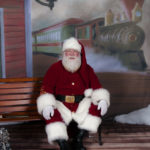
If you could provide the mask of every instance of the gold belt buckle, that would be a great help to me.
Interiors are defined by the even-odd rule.
[[[70,103],[74,103],[75,101],[75,96],[66,96],[65,98],[65,102]]]

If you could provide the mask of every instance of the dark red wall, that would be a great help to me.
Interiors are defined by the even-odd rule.
[[[0,0],[0,7],[3,8],[4,8],[4,26],[5,44],[5,54],[6,72],[6,77],[25,77],[26,75],[26,64],[25,45],[25,23],[24,4],[24,0]]]

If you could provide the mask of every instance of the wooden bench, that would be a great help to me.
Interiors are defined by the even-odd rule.
[[[37,113],[36,102],[36,98],[39,96],[42,78],[14,78],[8,79],[10,78],[6,79],[0,79],[0,122],[20,122],[27,121],[40,120],[41,118],[41,116]]]
[[[13,122],[22,123],[28,122],[29,126],[31,126],[31,121],[39,121],[43,118],[37,113],[36,100],[39,95],[42,81],[42,78],[9,78],[7,79],[0,79],[0,123],[9,123],[9,124]],[[103,144],[101,142],[101,128],[99,128],[98,135],[99,140],[99,144]],[[42,132],[38,130],[37,130],[37,132]],[[22,133],[23,134],[25,134],[26,131]],[[5,128],[9,128],[11,127],[7,127]],[[22,130],[26,130],[28,129],[24,129]],[[44,133],[44,128],[43,131]]]

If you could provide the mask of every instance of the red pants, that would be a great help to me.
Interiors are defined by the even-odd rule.
[[[54,116],[49,120],[44,120],[46,121],[46,125],[47,124],[54,122],[64,122],[59,111],[56,109],[54,111]],[[101,117],[100,114],[100,110],[97,110],[97,105],[91,104],[90,108],[89,109],[89,114],[94,116]],[[79,103],[69,103],[63,102],[64,105],[72,112],[76,112],[76,111],[78,107]]]

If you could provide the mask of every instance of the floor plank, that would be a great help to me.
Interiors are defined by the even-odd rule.
[[[101,147],[98,143],[98,134],[92,134],[90,133],[84,140],[84,144],[87,149],[88,150],[142,150],[149,150],[150,148],[150,126],[140,125],[135,125],[121,124],[110,121],[107,121],[102,124],[102,141],[103,145]],[[9,140],[12,150],[59,150],[59,149],[58,145],[50,145],[48,144],[43,122],[31,122],[29,123],[20,124],[14,125],[9,125],[5,126],[5,127],[8,131],[10,135],[10,140]]]

